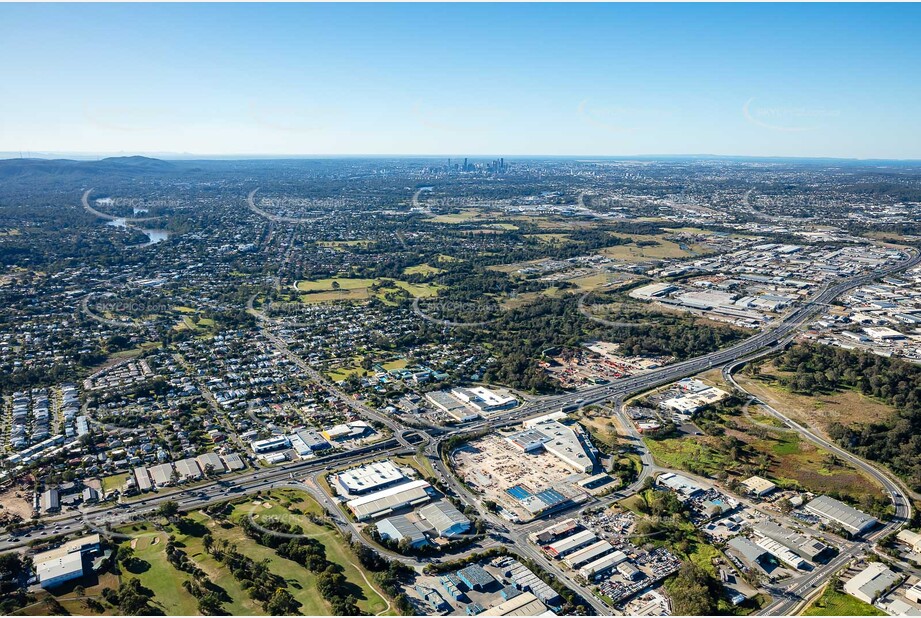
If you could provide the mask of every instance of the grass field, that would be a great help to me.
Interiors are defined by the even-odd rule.
[[[376,279],[358,278],[344,278],[336,277],[312,281],[299,281],[296,286],[298,290],[306,292],[311,292],[330,291],[335,289],[333,284],[338,284],[340,290],[366,289],[375,283]]]
[[[345,367],[341,367],[331,370],[325,372],[328,378],[334,381],[340,381],[348,379],[351,375],[357,375],[360,377],[364,377],[371,374],[370,372],[360,367],[350,366]]]
[[[403,281],[384,278],[378,279],[336,277],[312,281],[299,281],[296,286],[298,290],[306,293],[300,296],[301,301],[309,304],[326,302],[347,301],[366,301],[373,295],[387,303],[386,294],[402,290],[417,298],[427,298],[437,296],[438,291],[443,287],[433,283],[415,284]],[[333,285],[338,284],[338,289]]]
[[[599,288],[612,281],[613,281],[612,277],[609,273],[603,272],[599,272],[594,274],[574,278],[569,280],[569,282],[575,284],[580,292],[591,291]]]
[[[618,446],[618,437],[626,434],[613,417],[596,416],[596,417],[583,416],[577,421],[582,425],[590,432],[593,441],[599,442],[610,448],[614,448]]]
[[[388,603],[365,578],[352,551],[337,531],[314,523],[305,516],[291,513],[292,508],[305,513],[321,514],[322,510],[316,502],[303,493],[292,490],[283,490],[271,493],[272,499],[259,505],[249,502],[235,507],[230,519],[250,516],[255,505],[261,516],[285,517],[302,528],[305,534],[321,541],[326,549],[327,559],[343,567],[343,574],[347,579],[346,587],[358,600],[358,606],[366,613],[373,615],[384,613],[392,616],[396,611],[387,611]],[[288,577],[289,582],[295,589],[289,591],[305,605],[300,610],[303,615],[329,615],[328,605],[315,592],[315,576],[299,565],[279,557],[272,551],[249,541],[257,549],[265,550],[267,558],[278,563],[270,567],[272,571]],[[247,554],[258,560],[254,554]]]
[[[419,456],[405,457],[395,457],[391,459],[401,466],[408,466],[413,468],[425,477],[436,478],[437,476],[430,460],[424,455]]]
[[[101,479],[101,485],[103,493],[105,493],[117,489],[121,490],[131,473],[123,473],[109,476]]]
[[[408,366],[408,360],[400,358],[402,359],[398,359],[381,364],[383,368],[388,371],[398,369],[402,369]]]
[[[802,614],[808,616],[885,616],[884,612],[875,607],[845,593],[834,590],[827,586],[822,595],[813,602]]]
[[[620,238],[628,238],[634,241],[630,244],[618,245],[605,248],[600,252],[608,257],[623,261],[639,261],[651,259],[670,259],[690,256],[691,252],[683,249],[676,243],[666,239],[660,235],[637,235],[611,234]],[[659,244],[647,246],[639,246],[635,243],[643,241],[653,241]]]
[[[169,526],[164,532],[157,532],[148,524],[139,524],[122,530],[135,536],[135,554],[151,566],[142,572],[128,575],[140,579],[142,584],[155,591],[157,605],[168,615],[197,615],[197,602],[181,585],[188,575],[175,569],[166,559],[165,546],[168,535],[174,533],[178,544],[200,568],[208,574],[210,581],[224,590],[230,599],[224,606],[229,615],[265,615],[260,603],[251,600],[231,573],[204,551],[202,537],[209,532],[217,539],[225,539],[237,545],[239,551],[257,561],[267,560],[270,571],[285,578],[288,583],[288,591],[303,604],[299,611],[304,615],[330,615],[330,607],[316,592],[316,576],[298,564],[280,557],[271,549],[260,545],[246,536],[238,525],[220,525],[202,512],[195,512],[186,517],[187,523]],[[268,516],[281,517],[302,527],[305,533],[323,543],[329,560],[342,566],[350,593],[355,595],[362,610],[373,615],[387,612],[388,603],[364,577],[350,548],[337,531],[314,523],[309,519],[308,514],[322,515],[322,508],[304,493],[293,490],[275,490],[268,495],[254,498],[233,507],[229,520],[236,523],[247,517],[259,518]]]
[[[439,215],[434,216],[429,219],[429,221],[435,223],[454,224],[458,224],[470,222],[480,217],[482,213],[479,209],[473,208],[468,209],[463,209],[458,213]]]
[[[853,390],[847,390],[827,395],[819,394],[813,396],[796,394],[791,392],[772,379],[782,375],[771,363],[761,364],[761,372],[758,377],[752,378],[740,372],[735,379],[748,391],[789,416],[812,427],[817,427],[824,433],[830,424],[837,421],[845,425],[879,422],[887,420],[896,412],[893,408]]]
[[[444,270],[427,264],[423,264],[405,268],[403,272],[405,275],[420,274],[427,276],[438,274],[445,271]]]
[[[524,236],[527,238],[531,238],[550,245],[559,245],[567,243],[570,239],[572,235],[561,233],[542,233],[540,234],[531,234]]]
[[[693,467],[697,470],[705,470],[707,475],[714,476],[721,470],[727,469],[731,462],[727,456],[711,447],[695,436],[696,439],[679,439],[675,438],[660,440],[644,438],[645,443],[657,462],[661,463],[666,467],[687,470]]]

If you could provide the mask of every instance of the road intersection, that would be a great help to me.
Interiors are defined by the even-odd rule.
[[[330,496],[326,495],[317,479],[333,466],[349,465],[384,455],[421,453],[429,457],[438,476],[462,501],[472,506],[490,526],[492,536],[477,547],[514,544],[514,551],[530,559],[584,597],[598,615],[608,615],[613,611],[581,584],[548,560],[526,539],[534,524],[514,526],[486,510],[443,463],[442,443],[452,435],[494,430],[520,423],[523,419],[561,410],[612,401],[614,414],[622,415],[621,402],[631,396],[714,367],[724,367],[727,381],[744,392],[732,378],[732,371],[749,360],[781,347],[835,298],[852,289],[886,275],[915,266],[921,261],[921,254],[915,252],[900,263],[829,286],[773,326],[733,346],[709,354],[599,386],[527,402],[520,407],[455,430],[408,428],[340,391],[288,348],[287,344],[263,321],[263,333],[281,352],[300,367],[313,380],[323,384],[356,413],[389,428],[394,437],[353,451],[243,473],[230,478],[204,482],[191,487],[165,491],[132,501],[98,507],[45,520],[27,535],[0,539],[0,551],[21,547],[34,540],[75,532],[85,527],[104,530],[153,513],[164,501],[175,500],[184,511],[281,486],[294,485],[307,489],[331,514],[335,524],[363,542],[368,543],[353,524],[348,522]],[[902,484],[885,472],[820,437],[771,407],[766,409],[789,428],[868,473],[883,485],[895,505],[895,517],[862,542],[850,545],[829,563],[807,574],[787,581],[787,589],[769,588],[774,600],[761,613],[779,614],[791,611],[854,557],[871,550],[873,543],[900,527],[911,517],[911,500]],[[579,507],[580,511],[618,501],[639,491],[649,476],[665,469],[657,467],[647,449],[640,448],[643,470],[632,484],[607,497]],[[420,562],[389,552],[381,552],[419,567]],[[562,513],[540,523],[545,526],[558,517],[573,515]],[[417,444],[406,439],[414,433],[418,436]],[[637,434],[633,442],[643,445]],[[633,427],[624,417],[624,427]]]

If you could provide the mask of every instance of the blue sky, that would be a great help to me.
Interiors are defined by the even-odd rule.
[[[163,152],[209,154],[432,154],[577,155],[704,154],[886,158],[921,158],[921,38],[917,33],[921,10],[919,5],[667,4],[287,4],[273,5],[161,4],[0,4],[0,151],[117,152]]]

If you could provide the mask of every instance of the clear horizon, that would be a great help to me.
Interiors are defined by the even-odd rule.
[[[448,156],[445,152],[515,156],[605,157],[688,156],[921,160],[921,86],[907,70],[921,63],[921,45],[914,28],[921,16],[919,5],[619,4],[192,5],[170,4],[4,4],[0,6],[0,53],[17,60],[4,65],[0,106],[0,150],[7,153],[134,154],[198,157]]]

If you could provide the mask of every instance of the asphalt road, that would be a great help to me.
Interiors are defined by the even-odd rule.
[[[907,522],[912,517],[912,508],[907,489],[903,487],[902,483],[888,473],[819,436],[766,403],[756,399],[764,410],[809,441],[834,454],[867,474],[881,485],[892,501],[895,508],[895,514],[893,518],[864,538],[860,543],[840,554],[828,564],[820,565],[806,577],[800,578],[780,596],[776,597],[771,604],[762,609],[761,614],[771,615],[786,614],[798,606],[806,598],[853,558],[872,549],[873,541],[880,539],[895,531]],[[747,393],[733,377],[733,371],[744,363],[735,363],[724,368],[723,374],[727,381],[742,393]]]
[[[189,488],[160,493],[117,506],[104,506],[47,520],[43,528],[26,537],[0,539],[0,551],[20,547],[35,539],[79,530],[85,525],[97,526],[123,522],[151,512],[168,500],[174,500],[185,510],[292,483],[297,476],[319,475],[332,463],[356,462],[366,458],[415,447],[404,438],[407,433],[416,432],[422,439],[422,449],[428,456],[437,453],[439,442],[457,431],[453,431],[434,439],[422,430],[409,430],[353,399],[340,393],[340,398],[361,415],[382,422],[394,432],[394,439],[350,452],[251,472]],[[731,347],[612,383],[558,396],[547,397],[460,430],[464,433],[515,424],[523,418],[558,410],[565,406],[594,404],[612,399],[619,400],[663,384],[747,357],[772,346],[794,332],[820,312],[827,303],[847,291],[885,275],[911,267],[921,262],[921,255],[916,253],[909,259],[875,272],[846,280],[825,289],[789,315],[780,323]],[[873,535],[874,540],[894,529],[910,515],[910,504],[898,484],[865,462],[816,436],[804,428],[783,417],[789,426],[863,469],[870,468],[893,498],[897,512],[897,518]],[[611,610],[581,585],[549,561],[526,541],[527,529],[511,532],[516,551],[534,560],[583,596],[600,615],[610,614]],[[768,609],[773,613],[782,613],[796,606],[800,597],[852,557],[843,551],[827,568],[801,581],[797,580],[787,596],[779,595]],[[497,530],[507,530],[507,523],[480,508],[478,503],[442,464],[439,457],[432,459],[436,470],[455,492],[479,511],[481,516]],[[606,501],[625,498],[638,490],[646,476],[656,469],[649,453],[644,452],[644,471],[635,483],[609,497]],[[290,351],[282,340],[265,329],[266,333],[283,352],[315,379],[327,382],[301,359]],[[582,509],[601,504],[597,500]],[[248,196],[251,203],[255,190]]]

